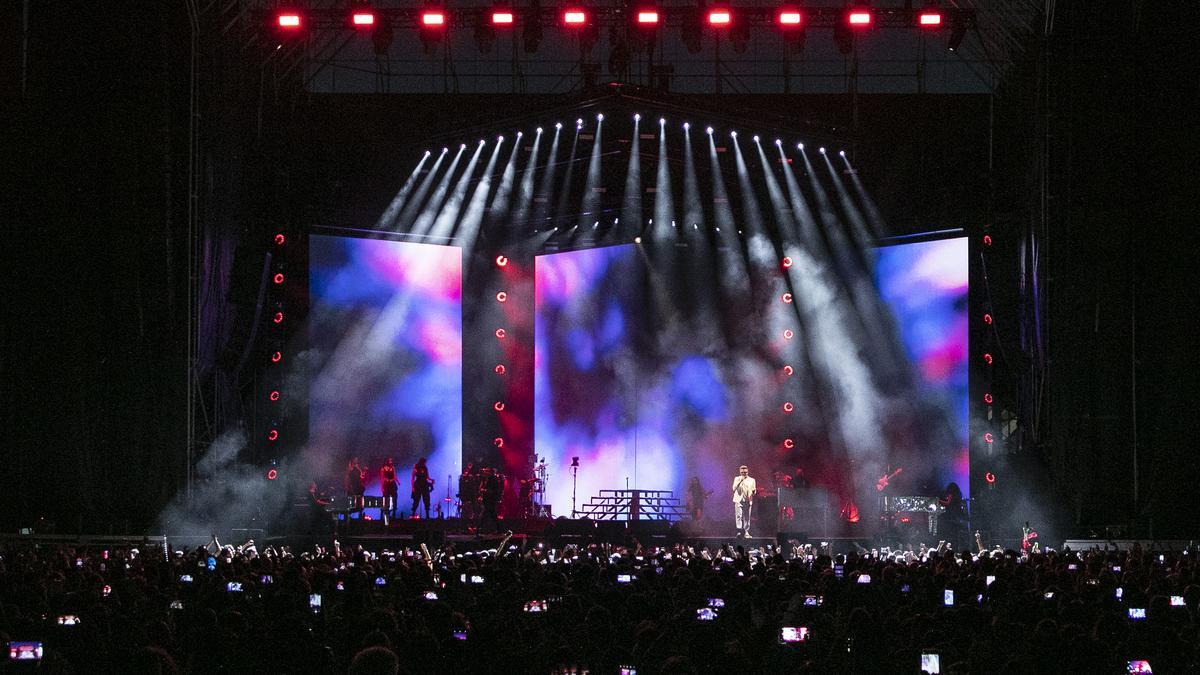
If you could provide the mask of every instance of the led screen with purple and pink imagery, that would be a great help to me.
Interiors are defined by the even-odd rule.
[[[638,246],[624,245],[538,256],[535,271],[535,450],[552,469],[546,497],[558,513],[566,513],[605,489],[668,489],[682,497],[686,483],[695,476],[722,504],[738,465],[745,463],[768,491],[797,467],[806,468],[808,478],[841,501],[872,499],[877,474],[902,462],[907,470],[897,489],[907,494],[939,494],[951,480],[967,491],[967,240],[951,239],[878,248],[875,279],[880,307],[890,309],[890,316],[871,315],[837,290],[844,285],[825,268],[791,269],[792,285],[774,271],[752,282],[761,289],[738,302],[715,295],[703,282],[662,279]],[[788,290],[811,295],[788,304],[777,300]],[[574,486],[569,467],[575,456],[580,463]],[[903,359],[909,364],[880,364],[880,358]],[[780,412],[784,400],[794,404],[793,412]],[[786,363],[795,375],[780,376]]]
[[[339,481],[349,458],[356,457],[368,468],[367,495],[381,494],[379,469],[389,456],[396,463],[400,507],[406,510],[409,472],[420,457],[426,457],[435,484],[434,497],[444,490],[447,476],[460,473],[462,438],[462,265],[461,248],[375,239],[314,235],[310,239],[310,302],[307,362],[309,377],[309,453],[326,459],[326,474]]]

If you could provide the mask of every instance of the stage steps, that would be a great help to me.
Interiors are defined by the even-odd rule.
[[[593,520],[648,520],[673,522],[684,518],[687,514],[686,508],[670,490],[649,490],[628,489],[624,490],[602,490],[581,507],[574,515],[578,518],[589,518]]]

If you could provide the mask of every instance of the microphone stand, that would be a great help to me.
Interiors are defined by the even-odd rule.
[[[577,480],[578,466],[572,466],[571,469],[573,486],[572,489],[572,519],[576,518],[576,500]]]

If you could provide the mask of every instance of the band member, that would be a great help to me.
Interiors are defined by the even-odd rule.
[[[1037,553],[1039,548],[1037,541],[1038,534],[1031,526],[1027,520],[1022,529],[1022,551],[1026,553]]]
[[[480,477],[475,468],[475,463],[467,463],[459,479],[459,517],[468,522],[474,523],[478,515],[477,511],[479,492]]]
[[[743,464],[739,469],[739,474],[733,479],[733,501],[735,508],[735,523],[738,531],[737,538],[751,538],[749,530],[753,500],[756,493],[756,482],[754,478],[750,477],[748,467]]]
[[[949,482],[938,501],[940,506],[944,508],[944,512],[938,517],[940,524],[940,532],[946,540],[959,550],[967,550],[968,528],[966,504],[957,482]]]
[[[503,480],[491,467],[485,467],[481,472],[478,497],[479,509],[478,521],[476,527],[477,534],[483,532],[483,525],[485,520],[490,521],[495,528],[499,531],[498,510],[503,491]]]
[[[704,506],[706,500],[712,493],[704,489],[700,481],[699,477],[694,476],[690,481],[687,490],[687,508],[694,521],[702,521]]]
[[[388,457],[380,470],[381,484],[381,491],[383,502],[381,514],[386,523],[388,519],[396,517],[398,486],[393,458]]]
[[[365,490],[366,469],[359,463],[359,458],[353,457],[350,461],[347,468],[344,481],[344,485],[347,495],[350,499],[352,510],[361,510],[363,507],[363,497]]]
[[[430,518],[430,496],[435,480],[430,478],[425,458],[421,457],[417,462],[412,471],[411,478],[412,518],[418,518],[418,504],[423,501],[426,519]]]

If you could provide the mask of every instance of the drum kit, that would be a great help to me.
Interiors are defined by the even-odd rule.
[[[528,518],[551,518],[550,505],[545,504],[546,485],[550,474],[544,457],[538,459],[535,455],[534,477],[519,480],[518,503],[520,516]],[[459,477],[457,500],[454,505],[457,509],[459,518],[470,521],[477,519],[482,511],[482,493],[484,474],[470,463]],[[505,475],[496,473],[502,485],[506,483]]]

